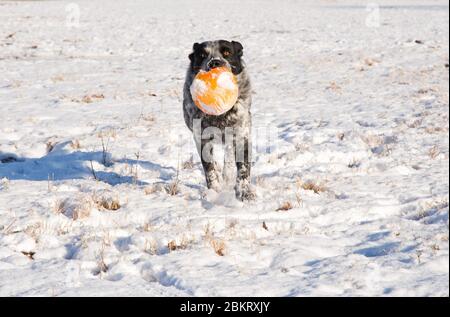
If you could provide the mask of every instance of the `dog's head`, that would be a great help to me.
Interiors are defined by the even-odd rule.
[[[240,74],[244,67],[242,60],[243,52],[243,47],[239,42],[222,40],[216,41],[208,41],[201,43],[195,43],[193,46],[193,51],[189,56],[191,63],[191,69],[194,73],[198,73],[201,70],[208,71],[217,67],[227,67],[236,75]]]

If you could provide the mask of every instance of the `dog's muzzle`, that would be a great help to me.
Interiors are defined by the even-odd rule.
[[[219,59],[211,59],[208,63],[207,65],[210,71],[211,68],[212,69],[225,66],[225,62]]]

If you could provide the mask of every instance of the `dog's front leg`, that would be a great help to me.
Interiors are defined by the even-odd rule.
[[[243,201],[247,201],[255,199],[256,195],[254,191],[251,186],[251,138],[249,128],[239,129],[235,137],[236,160],[237,174],[235,190],[237,198]]]
[[[194,138],[204,171],[207,187],[216,191],[219,192],[221,188],[220,183],[221,183],[220,176],[219,167],[217,163],[214,159],[214,147],[215,139],[217,136],[217,131],[213,129],[213,131],[207,131],[210,129],[208,128],[204,130],[203,129],[200,135],[196,133],[194,134]]]
[[[235,157],[234,129],[226,127],[224,135],[224,161],[222,175],[223,180],[224,184],[229,185],[233,185],[234,181],[236,177],[235,162],[236,162]]]

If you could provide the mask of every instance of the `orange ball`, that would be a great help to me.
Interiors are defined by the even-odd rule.
[[[195,104],[200,110],[209,115],[215,115],[217,116],[225,113],[233,107],[238,98],[238,86],[236,78],[231,71],[224,67],[218,67],[207,72],[201,71],[196,75],[190,88],[191,95]]]

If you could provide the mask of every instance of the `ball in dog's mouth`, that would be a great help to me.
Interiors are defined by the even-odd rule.
[[[236,77],[227,67],[218,67],[212,69],[209,71],[201,71],[196,75],[190,88],[192,98],[195,104],[200,110],[209,115],[214,115],[216,116],[224,114],[232,108],[238,99],[238,86]]]

